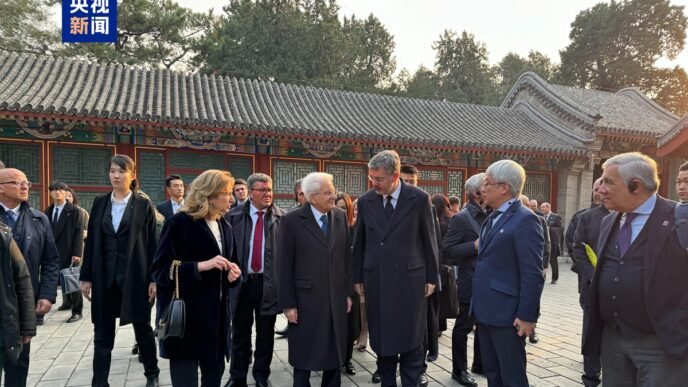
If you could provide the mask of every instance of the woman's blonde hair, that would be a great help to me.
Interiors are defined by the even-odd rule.
[[[221,170],[211,169],[200,174],[190,185],[188,194],[185,200],[185,204],[181,210],[196,220],[204,218],[209,214],[213,216],[223,215],[210,207],[209,200],[223,193],[231,194],[235,181],[230,172]],[[229,192],[226,191],[229,186]]]

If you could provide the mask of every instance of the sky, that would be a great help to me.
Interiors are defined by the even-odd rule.
[[[432,44],[446,28],[460,32],[465,30],[475,35],[476,39],[486,44],[491,64],[497,64],[509,51],[524,56],[531,50],[538,50],[559,63],[559,51],[569,44],[570,25],[580,11],[591,7],[601,0],[338,0],[341,9],[340,13],[349,16],[353,14],[362,19],[372,13],[377,17],[394,37],[397,72],[404,68],[414,71],[421,65],[432,68],[435,60]],[[198,11],[203,11],[213,8],[218,15],[223,13],[222,7],[228,0],[176,0],[182,5]],[[660,59],[659,66],[680,65],[688,70],[688,47],[673,61]],[[684,13],[688,16],[688,0],[671,0],[672,4],[685,6]]]

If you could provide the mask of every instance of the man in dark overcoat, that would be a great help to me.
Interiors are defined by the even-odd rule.
[[[547,225],[551,244],[550,245],[549,259],[548,261],[552,270],[552,278],[551,283],[556,284],[558,280],[559,274],[558,257],[562,254],[561,246],[562,248],[563,221],[560,215],[552,212],[550,203],[543,202],[540,207],[544,218]]]
[[[84,243],[83,234],[83,230],[84,226],[83,221],[82,211],[66,200],[65,193],[68,188],[66,184],[62,182],[57,181],[50,184],[49,189],[50,194],[53,201],[50,206],[46,209],[45,213],[50,221],[56,246],[60,255],[60,270],[67,268],[74,265],[79,266],[83,252]],[[72,313],[66,322],[71,323],[81,320],[82,316],[83,302],[83,297],[80,291],[62,295],[63,299],[62,304],[57,310],[66,310],[71,309]]]
[[[289,362],[294,368],[294,387],[308,387],[311,370],[324,370],[321,385],[335,387],[341,384],[340,368],[346,359],[347,313],[351,306],[352,283],[350,269],[351,250],[348,236],[349,230],[345,212],[335,207],[336,193],[331,175],[324,173],[311,173],[304,178],[302,186],[307,202],[301,208],[290,212],[282,218],[278,236],[278,255],[276,260],[279,304],[288,320]]]
[[[31,207],[28,202],[29,192],[31,185],[23,171],[11,168],[0,169],[0,220],[12,229],[12,236],[19,247],[27,265],[31,279],[36,306],[37,324],[43,324],[43,316],[49,312],[56,299],[59,270],[59,254],[55,245],[49,221],[45,214]],[[5,386],[10,387],[26,385],[30,360],[30,343],[25,344],[16,364],[9,363],[5,364]]]
[[[248,177],[249,200],[233,209],[225,216],[232,227],[235,244],[236,261],[241,269],[242,280],[241,284],[231,289],[230,294],[232,322],[232,352],[230,368],[230,379],[225,386],[232,387],[245,387],[247,383],[247,375],[252,351],[251,340],[252,328],[255,323],[256,341],[252,373],[258,387],[267,387],[274,346],[274,329],[278,307],[277,291],[274,276],[274,259],[278,248],[276,244],[278,227],[284,211],[273,204],[272,179],[267,174],[255,173]]]
[[[368,163],[369,175],[373,188],[358,199],[358,215],[353,255],[354,263],[354,280],[356,291],[361,295],[365,294],[371,346],[380,358],[380,378],[383,386],[395,385],[397,363],[400,364],[402,384],[417,387],[422,372],[424,353],[423,343],[426,329],[427,297],[433,293],[438,280],[438,253],[434,222],[429,195],[423,191],[400,181],[400,160],[396,151],[386,150],[375,155]]]

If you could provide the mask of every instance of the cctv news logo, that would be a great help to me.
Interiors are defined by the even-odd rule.
[[[62,42],[67,43],[107,43],[116,42],[117,36],[117,0],[62,0]]]

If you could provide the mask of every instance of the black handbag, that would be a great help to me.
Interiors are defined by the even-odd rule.
[[[186,314],[185,302],[180,298],[179,285],[179,266],[181,266],[181,261],[177,260],[174,260],[170,268],[170,279],[174,279],[175,283],[175,288],[173,298],[167,308],[163,311],[162,316],[159,322],[158,336],[160,340],[165,340],[171,338],[183,338],[185,332]]]
[[[440,265],[440,280],[442,285],[442,289],[439,293],[439,319],[453,319],[457,317],[459,313],[459,308],[456,279],[454,273],[453,267],[446,265]]]
[[[79,292],[81,292],[79,279],[80,275],[80,266],[73,266],[60,270],[60,283],[62,294],[69,294]]]

